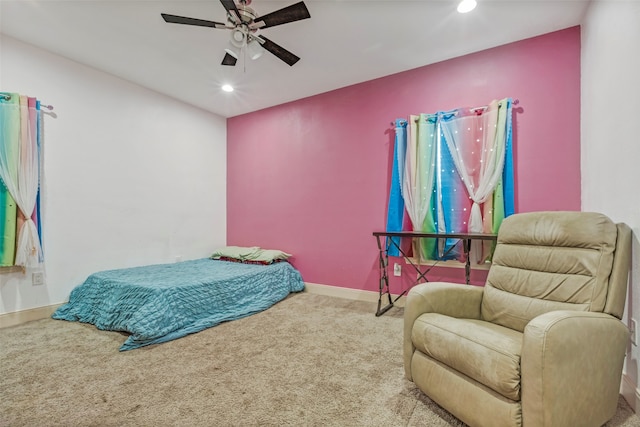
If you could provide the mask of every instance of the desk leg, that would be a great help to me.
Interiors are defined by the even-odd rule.
[[[463,239],[463,249],[466,257],[465,270],[465,283],[468,285],[470,281],[470,253],[471,239]]]
[[[389,279],[387,271],[388,269],[388,247],[384,247],[380,242],[380,236],[376,236],[379,249],[379,260],[380,274],[379,293],[378,308],[376,313],[376,317],[380,316],[393,307],[395,302],[407,293],[407,288],[403,291],[394,299],[392,299],[389,284]],[[385,288],[389,303],[385,307],[381,307],[381,304]],[[393,240],[389,240],[400,252],[404,257],[404,253],[399,245],[397,245]]]
[[[389,284],[389,280],[387,272],[388,260],[388,252],[387,248],[382,245],[380,241],[380,236],[376,236],[379,250],[379,268],[380,272],[379,289],[379,296],[378,305],[376,313],[376,317],[380,316],[393,307],[393,303],[390,292]],[[389,303],[383,308],[381,308],[382,300],[385,289],[388,296]]]

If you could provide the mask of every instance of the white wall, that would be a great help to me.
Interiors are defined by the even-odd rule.
[[[65,302],[72,288],[82,282],[88,274],[100,270],[174,261],[179,255],[185,260],[208,256],[215,248],[226,243],[226,122],[224,118],[193,107],[120,79],[0,34],[0,90],[35,96],[56,108],[44,118],[43,238],[46,261],[46,285],[32,286],[30,274],[14,273],[0,275],[0,314]]]
[[[640,112],[640,1],[614,1],[593,1],[586,14],[582,28],[582,99],[581,124],[582,211],[597,211],[607,214],[615,221],[627,223],[634,231],[632,269],[625,321],[628,325],[630,316],[640,321],[640,120],[637,116]],[[640,353],[638,347],[630,345],[625,366],[625,380],[622,387],[626,398],[638,410],[638,364]]]

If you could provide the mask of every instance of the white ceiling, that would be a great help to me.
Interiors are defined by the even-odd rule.
[[[267,52],[255,61],[240,59],[235,67],[220,66],[230,34],[227,30],[164,23],[160,12],[220,22],[225,22],[226,11],[218,0],[0,0],[0,32],[68,58],[93,67],[225,117],[230,117],[448,59],[492,47],[580,24],[589,0],[478,0],[478,8],[466,15],[456,13],[457,0],[304,0],[312,18],[262,30],[263,35],[302,58],[292,68]],[[253,0],[251,7],[261,16],[298,1]],[[232,83],[237,89],[232,93],[221,92],[222,83]]]

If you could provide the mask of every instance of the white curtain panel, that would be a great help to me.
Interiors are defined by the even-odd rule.
[[[457,170],[473,203],[470,214],[468,231],[474,233],[481,233],[483,229],[483,220],[480,205],[487,201],[492,195],[501,177],[505,161],[507,99],[499,101],[493,100],[482,113],[458,116],[449,119],[441,118],[441,129]],[[480,260],[482,249],[472,251],[476,254],[476,260]]]

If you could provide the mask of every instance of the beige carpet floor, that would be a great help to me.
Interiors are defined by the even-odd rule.
[[[374,317],[374,304],[303,293],[293,295],[264,312],[167,343],[125,352],[117,351],[126,338],[122,333],[100,331],[90,325],[46,319],[0,330],[0,426],[399,426],[464,426],[459,421],[427,398],[403,377],[401,347],[402,309],[394,308],[382,317]],[[618,411],[607,427],[640,426],[640,420],[621,398]]]

